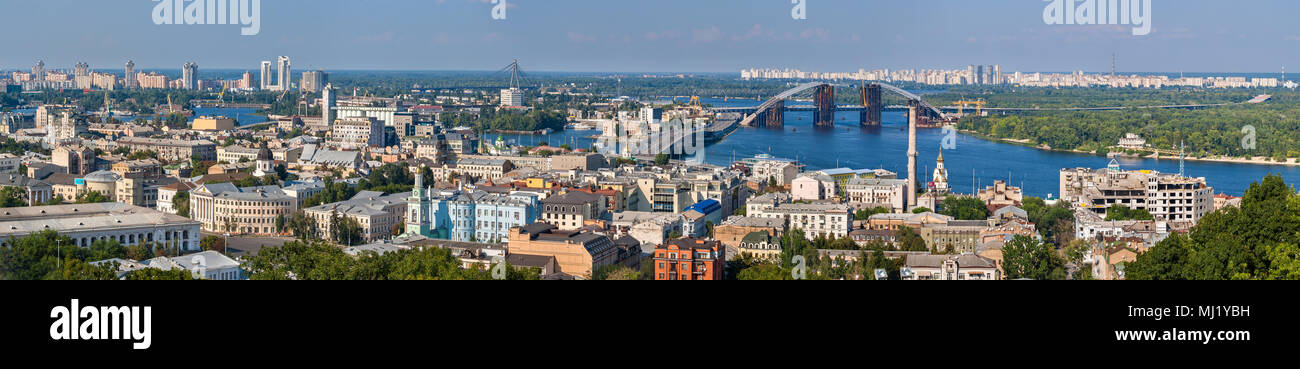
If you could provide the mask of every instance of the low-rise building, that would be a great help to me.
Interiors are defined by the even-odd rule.
[[[234,119],[222,116],[205,116],[195,118],[192,125],[192,129],[198,131],[223,131],[232,130],[236,127],[236,123]]]
[[[87,247],[98,240],[115,240],[125,246],[147,244],[162,245],[184,251],[200,251],[200,224],[192,220],[137,206],[119,203],[96,203],[0,209],[0,247],[6,246],[12,238],[28,236],[33,233],[49,230],[56,231],[62,236],[71,238],[73,244],[67,246]]]
[[[30,178],[25,176],[10,174],[0,174],[0,188],[15,187],[24,194],[23,200],[27,202],[30,206],[44,203],[54,197],[53,187],[48,183]]]
[[[1121,169],[1117,161],[1112,161],[1108,168],[1095,170],[1085,168],[1063,169],[1060,173],[1061,200],[1103,216],[1110,207],[1117,206],[1146,210],[1158,220],[1167,221],[1190,221],[1194,224],[1214,209],[1213,188],[1208,186],[1205,178],[1191,178],[1151,171],[1126,171]]]
[[[766,207],[761,207],[748,214],[749,216],[782,219],[786,222],[788,229],[799,229],[803,231],[807,239],[814,240],[820,236],[831,240],[846,237],[852,229],[852,220],[853,216],[848,206],[841,204],[781,204],[776,206]]]
[[[997,265],[991,260],[975,255],[909,255],[906,259],[906,269],[903,274],[903,279],[908,280],[1000,280],[1001,276]]]
[[[688,238],[669,240],[655,249],[653,261],[655,265],[655,280],[722,280],[726,261],[726,248],[719,241]]]
[[[571,191],[563,194],[546,197],[542,202],[541,220],[554,225],[563,230],[575,230],[584,226],[586,221],[600,219],[605,210],[605,202],[602,196],[576,191]]]
[[[846,192],[849,203],[868,208],[882,207],[896,213],[906,211],[907,188],[906,180],[888,179],[853,178],[848,181]]]
[[[738,256],[748,256],[757,260],[772,261],[778,261],[782,252],[782,246],[779,239],[766,232],[760,231],[747,234],[737,246],[737,250]]]
[[[201,223],[203,229],[213,232],[226,232],[243,234],[270,235],[276,234],[276,217],[281,216],[288,217],[298,209],[298,199],[288,195],[278,186],[247,187],[241,188],[229,183],[205,183],[190,191],[190,214],[192,219]]]
[[[404,227],[406,218],[407,202],[412,192],[388,195],[379,192],[363,191],[358,193],[348,200],[303,209],[304,213],[315,221],[320,234],[331,234],[334,225],[332,221],[335,217],[354,220],[360,225],[363,232],[363,240],[369,242],[391,238],[394,234],[395,227],[400,230]]]
[[[561,231],[552,225],[544,223],[535,223],[527,226],[512,228],[508,240],[508,248],[511,255],[530,255],[554,257],[559,267],[559,272],[578,278],[591,278],[593,271],[603,266],[620,265],[631,267],[639,267],[641,250],[621,247],[615,244],[609,237],[593,233],[570,231]]]
[[[183,161],[197,158],[203,161],[213,161],[217,159],[215,143],[205,140],[189,140],[161,139],[134,137],[124,137],[116,141],[118,146],[127,148],[133,153],[147,151],[155,152],[160,159],[171,161]]]

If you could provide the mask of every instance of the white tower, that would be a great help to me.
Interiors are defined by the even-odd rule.
[[[332,84],[327,83],[324,87],[322,94],[321,112],[322,116],[322,124],[326,126],[333,126],[333,109],[335,104]]]
[[[949,193],[950,189],[948,181],[948,173],[944,165],[944,160],[941,147],[937,161],[937,165],[932,175],[933,187],[934,192],[941,195]]]

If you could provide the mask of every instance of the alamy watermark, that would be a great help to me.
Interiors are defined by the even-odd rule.
[[[797,20],[807,20],[807,0],[791,0],[791,2],[794,6],[791,11],[791,15],[792,19]]]
[[[1242,133],[1244,136],[1241,141],[1243,151],[1244,150],[1255,150],[1257,147],[1257,132],[1256,128],[1252,125],[1247,125],[1242,128]]]
[[[643,156],[656,156],[660,154],[666,154],[670,156],[685,157],[688,162],[703,163],[705,159],[705,149],[708,125],[701,123],[692,123],[679,120],[673,120],[651,125],[642,125],[640,129],[634,131],[627,128],[635,122],[619,122],[613,133],[607,131],[596,140],[595,147],[601,155],[622,157]]]
[[[508,7],[507,0],[490,0],[493,5],[491,11],[491,15],[492,19],[497,20],[507,20],[507,9]]]
[[[1132,34],[1136,36],[1144,36],[1150,34],[1152,25],[1151,0],[1043,0],[1048,3],[1043,12],[1043,21],[1049,25],[1133,25]]]
[[[957,131],[951,126],[944,126],[942,130],[943,137],[941,141],[941,147],[945,150],[956,150],[957,146]]]
[[[261,26],[261,0],[152,0],[156,3],[152,11],[152,19],[155,25],[241,25],[241,35],[252,36],[259,34]]]

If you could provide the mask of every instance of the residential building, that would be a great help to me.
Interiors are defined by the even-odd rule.
[[[751,212],[747,216],[781,219],[785,221],[789,229],[801,229],[808,240],[814,240],[819,237],[824,237],[832,240],[847,237],[852,228],[852,221],[853,215],[847,205],[837,204],[782,204],[774,206],[757,208],[757,211]]]
[[[849,180],[846,190],[849,203],[862,208],[871,208],[882,207],[896,213],[906,212],[907,185],[906,180],[890,179],[878,179],[854,178]]]
[[[655,265],[655,280],[722,280],[726,261],[726,249],[719,241],[688,238],[669,240],[655,249],[653,261]]]
[[[1063,169],[1060,173],[1061,200],[1099,214],[1104,214],[1112,206],[1121,205],[1129,208],[1146,210],[1158,220],[1167,221],[1190,221],[1195,223],[1214,209],[1214,189],[1208,186],[1205,178],[1192,178],[1150,171],[1127,171],[1120,169],[1119,163],[1113,160],[1107,169],[1094,170],[1085,168]]]
[[[727,219],[721,224],[714,228],[714,234],[713,238],[723,243],[729,250],[728,255],[736,255],[735,251],[744,238],[754,232],[763,232],[773,236],[780,236],[784,229],[785,225],[784,219],[742,216],[732,216]]]
[[[368,147],[385,147],[383,123],[373,118],[365,117],[349,117],[336,120],[332,126],[328,143],[346,150],[362,149]]]
[[[223,147],[217,149],[217,161],[228,163],[253,162],[263,159],[270,159],[272,155],[270,150],[265,148],[253,148],[234,145]]]
[[[793,180],[792,183],[791,193],[794,201],[804,201],[827,200],[832,199],[836,196],[838,192],[835,179],[827,175],[818,173],[808,173]]]
[[[22,158],[16,155],[8,153],[0,153],[0,175],[5,174],[22,174],[20,168],[22,165]]]
[[[234,119],[222,116],[203,116],[195,119],[192,125],[192,129],[198,131],[223,131],[232,130],[237,127]]]
[[[79,144],[72,144],[68,145],[61,145],[53,149],[51,153],[51,163],[61,167],[66,168],[66,173],[78,175],[83,175],[88,174],[94,171],[96,162],[96,156],[93,150]]]
[[[1004,181],[999,180],[994,182],[994,185],[979,191],[978,196],[989,208],[994,210],[1009,206],[1021,207],[1023,200],[1023,195],[1020,188],[1006,185],[1008,184]]]
[[[709,236],[708,231],[708,227],[710,224],[715,226],[721,222],[723,218],[720,203],[716,200],[709,199],[698,203],[687,208],[682,214],[682,231],[684,236],[700,238]]]
[[[519,88],[511,87],[513,88],[503,89],[500,92],[500,105],[504,107],[522,107],[524,104],[524,92]]]
[[[578,278],[591,278],[593,271],[603,266],[620,265],[631,267],[639,266],[641,254],[641,250],[621,247],[615,244],[609,237],[593,233],[559,230],[555,226],[544,223],[534,223],[529,225],[510,229],[508,239],[508,248],[511,255],[529,255],[554,257],[559,267],[559,272]]]
[[[1001,276],[998,267],[992,260],[974,255],[908,255],[906,259],[905,270],[903,274],[903,279],[908,280],[1000,280]]]
[[[207,161],[213,161],[217,159],[215,143],[205,140],[186,140],[125,137],[117,140],[118,147],[127,147],[132,153],[147,151],[151,151],[157,154],[159,159],[171,161],[184,161],[196,157],[200,160]]]
[[[779,261],[782,250],[780,239],[766,232],[760,231],[755,231],[745,236],[737,246],[737,251],[739,255],[750,257],[757,260],[772,261]]]
[[[563,230],[575,230],[585,226],[586,221],[599,219],[605,211],[605,202],[602,196],[576,191],[571,191],[563,194],[546,197],[542,202],[541,220],[554,225]]]

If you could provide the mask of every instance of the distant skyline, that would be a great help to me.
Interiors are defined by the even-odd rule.
[[[195,61],[203,69],[257,70],[259,62],[284,54],[293,58],[294,70],[498,70],[517,57],[526,70],[564,72],[735,73],[744,68],[795,68],[807,71],[838,72],[865,69],[951,69],[973,64],[1001,64],[1006,72],[1065,71],[1110,72],[1112,54],[1118,54],[1120,72],[1278,73],[1284,65],[1300,71],[1300,30],[1290,26],[1292,15],[1300,13],[1300,2],[1281,0],[1234,2],[1203,0],[1153,0],[1151,34],[1133,37],[1128,25],[1048,25],[1043,22],[1044,0],[974,1],[952,0],[807,0],[807,20],[792,20],[790,0],[666,0],[644,1],[567,0],[508,0],[507,20],[492,20],[492,0],[262,0],[260,34],[242,37],[236,25],[155,25],[152,20],[153,0],[46,0],[5,2],[6,18],[0,25],[1,69],[28,69],[40,58],[51,68],[66,69],[83,60],[96,69],[119,69],[126,60],[135,60],[138,69],[179,69],[184,62]]]

